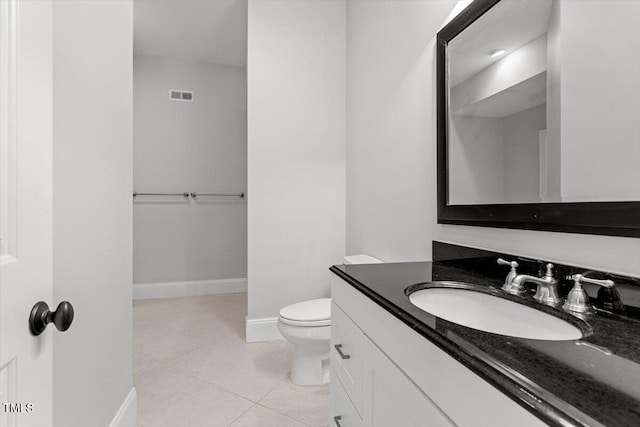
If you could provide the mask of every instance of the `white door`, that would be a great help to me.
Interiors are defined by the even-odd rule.
[[[60,333],[51,326],[37,337],[30,333],[28,322],[30,311],[36,302],[45,301],[52,305],[52,42],[52,7],[50,1],[0,0],[0,247],[0,426],[52,426],[52,333]]]

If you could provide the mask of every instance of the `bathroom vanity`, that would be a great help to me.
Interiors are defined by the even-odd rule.
[[[464,425],[544,426],[543,422],[512,401],[435,345],[414,332],[405,324],[343,280],[336,277],[332,284],[333,303],[332,307],[331,386],[332,416],[337,427],[385,426],[429,426],[444,427]]]
[[[501,289],[507,270],[497,264],[496,259],[510,255],[434,242],[434,262],[332,266],[331,417],[335,426],[540,426],[544,425],[593,426],[640,426],[640,347],[637,340],[640,329],[634,306],[626,305],[627,315],[615,314],[599,309],[588,315],[571,314],[558,307],[547,306],[533,299],[534,285],[522,296],[509,295]],[[411,303],[406,288],[436,281],[454,281],[470,283],[485,288],[497,298],[509,298],[527,309],[539,310],[578,326],[581,336],[574,339],[530,339],[490,333],[448,321],[422,310]],[[559,294],[564,297],[571,287],[571,281],[564,278],[580,270],[570,266],[556,266],[561,277]],[[634,279],[615,277],[625,300],[640,290]],[[520,259],[522,270],[535,274],[540,263]]]
[[[501,253],[434,242],[433,262],[332,266],[331,378],[332,422],[336,427],[501,426],[640,426],[640,279]],[[475,0],[439,31],[436,42],[437,130],[437,224],[586,234],[640,238],[640,202],[638,198],[638,88],[640,9],[638,2],[523,0]],[[548,256],[547,246],[528,241],[528,235],[513,233],[523,253]],[[547,245],[583,250],[575,238],[566,246],[559,236]],[[600,253],[620,251],[609,238]],[[575,263],[588,263],[574,253]],[[616,78],[609,78],[614,63]]]

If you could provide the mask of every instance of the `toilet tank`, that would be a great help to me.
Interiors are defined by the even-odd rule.
[[[383,263],[385,262],[372,256],[364,254],[358,254],[354,255],[344,256],[344,264],[372,264]]]

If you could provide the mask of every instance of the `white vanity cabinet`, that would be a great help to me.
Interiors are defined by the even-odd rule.
[[[363,359],[365,350],[364,345],[366,338],[364,334],[348,317],[345,313],[332,303],[331,312],[331,356],[330,360],[332,372],[331,378],[337,378],[351,401],[357,413],[362,413]]]
[[[530,427],[546,425],[474,373],[337,276],[332,278],[331,403],[331,427],[392,427],[507,426]]]
[[[356,410],[350,398],[339,379],[334,376],[336,371],[332,370],[331,375],[330,391],[331,397],[331,420],[329,425],[332,427],[363,427],[364,425],[359,413]]]
[[[366,397],[363,400],[363,424],[367,426],[448,427],[456,426],[453,422],[371,341],[367,339],[365,343],[365,358],[363,390]]]
[[[423,426],[450,427],[454,425],[440,409],[369,339],[362,332],[337,305],[333,303],[332,308],[331,393],[332,421],[336,427],[387,426],[419,427]]]

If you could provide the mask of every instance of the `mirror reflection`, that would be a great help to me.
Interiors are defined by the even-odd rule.
[[[447,46],[448,74],[448,168],[449,184],[448,205],[478,204],[568,202],[640,200],[640,29],[633,14],[636,6],[630,1],[559,0],[502,0],[453,39]]]

